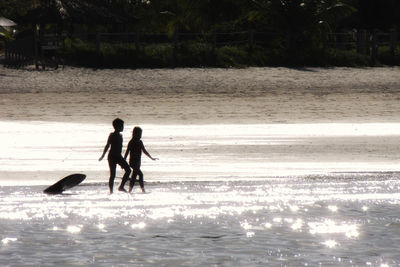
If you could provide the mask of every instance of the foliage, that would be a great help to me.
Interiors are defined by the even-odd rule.
[[[7,39],[12,39],[13,37],[11,32],[5,28],[4,28],[0,26],[0,38]]]
[[[93,66],[136,67],[162,67],[185,66],[195,67],[208,66],[229,67],[277,65],[366,65],[370,64],[368,56],[358,54],[353,51],[346,51],[324,48],[326,33],[344,30],[363,29],[400,30],[400,1],[396,0],[97,0],[0,0],[0,15],[13,19],[19,18],[34,8],[50,5],[56,6],[60,12],[66,7],[74,6],[80,18],[86,14],[89,21],[95,16],[112,14],[111,19],[115,19],[115,23],[88,23],[84,27],[76,25],[75,16],[57,26],[62,25],[67,35],[73,36],[74,28],[89,29],[91,33],[98,32],[127,32],[168,33],[169,43],[144,45],[139,49],[133,44],[120,44],[102,43],[100,49],[87,41],[66,39],[66,48],[62,53],[72,62]],[[219,47],[210,40],[177,40],[177,32],[184,33],[198,32],[210,37],[214,32],[249,32],[250,30],[271,33],[267,42],[252,45],[242,44]],[[398,60],[388,50],[382,49],[379,60],[386,64],[397,64]],[[121,23],[120,17],[138,18],[134,23]],[[0,35],[7,34],[2,31]]]
[[[185,42],[180,44],[177,48],[176,55],[175,54],[176,60],[176,65],[179,66],[195,67],[214,66],[215,64],[215,53],[214,49],[211,44],[204,42],[200,42],[191,41]]]
[[[370,64],[370,57],[366,55],[359,54],[354,50],[349,50],[351,51],[346,50],[334,49],[329,49],[326,53],[324,57],[324,60],[323,65],[331,66],[335,66],[356,67],[369,66]]]
[[[400,11],[400,1],[396,0],[99,0],[95,1],[84,0],[0,0],[0,16],[16,19],[25,14],[30,10],[41,5],[51,4],[61,8],[71,2],[77,3],[81,6],[87,6],[94,12],[107,8],[117,14],[123,14],[133,16],[139,19],[136,25],[126,25],[130,27],[157,32],[163,31],[168,33],[172,36],[175,31],[185,31],[208,32],[229,25],[236,30],[253,28],[258,30],[287,31],[297,34],[314,33],[322,28],[334,30],[343,25],[346,18],[353,22],[347,26],[372,29],[377,28],[381,29],[400,28],[400,19],[398,15]],[[84,11],[90,14],[90,9]]]
[[[288,54],[284,49],[279,49],[275,48],[267,49],[263,46],[254,46],[251,50],[246,46],[232,46],[212,47],[210,44],[202,42],[185,42],[180,44],[176,47],[170,44],[154,44],[142,47],[138,51],[134,45],[112,44],[106,44],[102,45],[98,53],[95,46],[84,42],[78,39],[67,39],[65,46],[66,47],[63,56],[69,64],[73,64],[90,67],[112,67],[143,68],[198,67],[235,67],[258,66],[291,66],[295,67],[304,66],[346,66],[351,67],[370,66],[370,56],[358,54],[355,50],[349,50],[332,49],[312,51],[308,53],[300,54],[294,58]],[[386,49],[385,51],[380,51],[380,62],[384,64],[390,64],[394,62],[388,62],[390,50]],[[397,64],[400,63],[400,57],[396,56]],[[400,55],[400,46],[398,48],[397,55]]]
[[[28,0],[1,0],[0,3],[0,16],[6,17],[11,19],[15,19],[22,15],[26,14],[26,12],[32,8],[34,8],[39,2],[40,1]]]
[[[392,49],[390,47],[386,46],[382,47],[380,47],[378,53],[378,59],[381,64],[392,65],[400,65],[400,46],[395,47],[393,52]]]

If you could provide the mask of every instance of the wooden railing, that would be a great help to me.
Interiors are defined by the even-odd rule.
[[[5,53],[4,62],[6,66],[15,67],[20,67],[28,65],[33,63],[34,59],[34,41],[33,36],[29,36],[24,38],[16,40],[8,41],[5,42]]]
[[[5,42],[5,49],[4,64],[9,67],[14,67],[18,68],[33,64],[35,65],[38,70],[40,68],[44,69],[47,67],[58,68],[59,60],[57,56],[57,50],[59,49],[59,45],[60,39],[58,35],[54,34],[45,34],[39,37],[34,37],[36,36],[32,34],[26,37],[10,40]]]

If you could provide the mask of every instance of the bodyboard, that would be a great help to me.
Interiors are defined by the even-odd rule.
[[[86,177],[86,175],[82,174],[73,174],[63,178],[54,184],[44,190],[43,192],[47,194],[60,194],[64,191],[69,189],[81,183]]]

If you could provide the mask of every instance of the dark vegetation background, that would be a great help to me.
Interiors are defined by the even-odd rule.
[[[400,65],[399,33],[400,29],[400,1],[396,0],[204,0],[99,0],[95,1],[83,0],[0,0],[0,15],[16,21],[18,33],[12,38],[18,38],[35,27],[40,34],[55,33],[60,36],[57,55],[69,64],[94,67],[204,67],[281,66],[341,66]],[[387,41],[374,48],[374,33],[386,33]],[[361,52],[358,42],[361,33],[364,33],[365,49]],[[396,42],[393,48],[393,37]]]

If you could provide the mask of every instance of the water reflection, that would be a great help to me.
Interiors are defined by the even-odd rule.
[[[144,229],[146,226],[147,225],[143,222],[139,222],[141,223],[133,224],[132,223],[131,228],[134,229]]]
[[[335,240],[326,240],[326,241],[321,244],[323,244],[329,248],[333,248],[339,245]]]
[[[69,225],[66,230],[68,232],[74,234],[81,232],[82,228],[82,226],[70,225]]]
[[[344,234],[346,237],[351,238],[355,238],[359,236],[358,225],[350,223],[338,223],[332,220],[328,219],[322,222],[309,222],[308,225],[310,229],[309,232],[312,234]]]
[[[6,245],[12,242],[15,242],[19,239],[12,237],[7,237],[5,238],[4,238],[1,240],[2,244]]]

